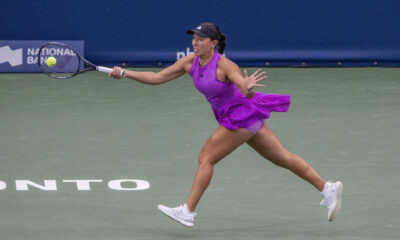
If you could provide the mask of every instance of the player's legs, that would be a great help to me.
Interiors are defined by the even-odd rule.
[[[250,131],[240,128],[236,130],[230,130],[220,126],[209,138],[206,142],[201,151],[198,160],[198,168],[196,173],[194,179],[191,192],[186,203],[187,203],[188,209],[193,213],[201,197],[210,183],[213,173],[213,169],[215,164],[233,151],[238,147],[249,140],[253,135]]]
[[[261,155],[273,163],[284,168],[286,168],[305,180],[311,184],[320,191],[323,191],[325,182],[316,172],[305,160],[298,156],[286,150],[275,135],[269,128],[267,124],[264,124],[260,129],[254,136],[249,139],[247,143]]]

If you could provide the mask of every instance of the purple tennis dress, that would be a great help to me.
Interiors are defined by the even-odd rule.
[[[290,105],[290,95],[268,94],[256,92],[252,99],[247,99],[239,90],[233,82],[224,82],[217,79],[217,66],[221,56],[222,55],[214,51],[214,56],[208,64],[204,66],[199,66],[199,57],[196,56],[190,71],[195,86],[206,98],[211,105],[213,112],[218,123],[226,128],[234,130],[241,128],[247,128],[258,122],[263,121],[269,118],[271,112],[287,112]]]

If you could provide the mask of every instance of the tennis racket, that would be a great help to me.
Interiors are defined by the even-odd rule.
[[[38,55],[38,64],[40,69],[46,74],[54,78],[61,79],[65,79],[70,78],[79,74],[87,71],[96,70],[100,72],[108,73],[113,72],[113,69],[101,66],[98,66],[90,62],[79,55],[75,50],[68,46],[62,43],[56,42],[48,42],[43,45],[39,50]],[[51,64],[47,64],[51,61],[46,61],[51,57],[55,57],[55,61]],[[123,76],[125,72],[121,71],[121,76]]]

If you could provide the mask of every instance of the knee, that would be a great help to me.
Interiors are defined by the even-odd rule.
[[[201,167],[206,167],[213,166],[216,165],[212,162],[214,162],[211,157],[206,154],[200,154],[199,158],[198,159],[198,165]]]

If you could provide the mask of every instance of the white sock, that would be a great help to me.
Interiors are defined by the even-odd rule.
[[[323,196],[328,187],[328,184],[332,182],[328,181],[325,181],[327,182],[325,183],[323,191],[321,193]]]
[[[190,212],[190,210],[188,208],[187,204],[185,203],[183,208],[185,213],[185,214],[190,215],[194,215],[195,213],[194,212]]]

